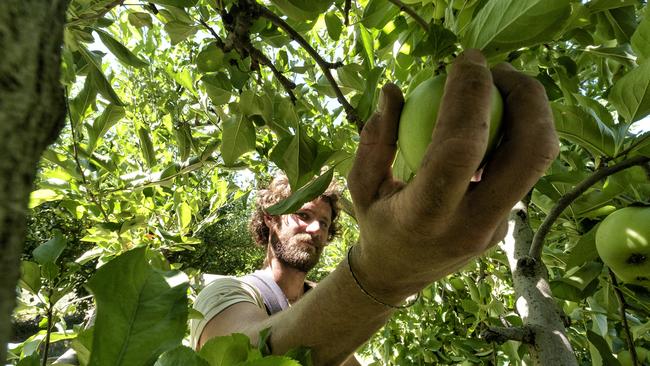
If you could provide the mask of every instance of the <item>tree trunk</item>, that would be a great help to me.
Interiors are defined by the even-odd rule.
[[[11,333],[10,318],[15,304],[16,286],[20,273],[20,255],[25,235],[26,215],[29,196],[32,189],[40,157],[45,148],[56,139],[65,121],[65,102],[63,90],[59,80],[66,8],[68,0],[0,0],[0,98],[0,310],[0,364],[5,362],[7,344]]]
[[[532,341],[530,352],[534,365],[578,366],[578,364],[565,331],[565,327],[550,289],[546,267],[541,260],[531,260],[528,255],[533,236],[533,232],[528,222],[527,215],[527,208],[521,201],[511,212],[508,225],[508,232],[502,246],[507,255],[513,279],[515,293],[517,297],[516,308],[524,323],[524,327],[532,334]]]

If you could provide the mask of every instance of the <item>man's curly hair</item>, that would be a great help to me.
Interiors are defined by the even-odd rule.
[[[256,205],[249,224],[249,229],[256,244],[262,247],[266,247],[269,241],[269,229],[264,220],[266,209],[291,195],[291,190],[288,179],[285,175],[282,174],[273,179],[266,189],[259,190],[255,201]],[[336,183],[333,181],[325,192],[321,194],[319,198],[330,204],[332,210],[331,221],[327,240],[330,241],[338,234],[338,226],[336,222],[340,209],[338,202],[340,197],[340,191]]]

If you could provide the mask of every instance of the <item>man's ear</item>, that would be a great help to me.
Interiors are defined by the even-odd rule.
[[[264,213],[264,221],[265,225],[269,228],[275,227],[277,222],[277,216],[270,215],[266,213]]]

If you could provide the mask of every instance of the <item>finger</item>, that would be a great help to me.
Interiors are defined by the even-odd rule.
[[[447,78],[437,121],[432,137],[432,141],[428,148],[420,168],[412,184],[413,194],[425,209],[438,210],[453,209],[463,197],[473,176],[478,168],[487,147],[491,93],[493,88],[491,74],[482,55],[476,50],[468,50],[456,59]],[[439,195],[445,195],[443,200]],[[446,207],[435,207],[442,205]]]
[[[362,130],[354,164],[348,176],[348,186],[356,206],[362,208],[368,207],[377,196],[383,183],[388,180],[392,181],[391,165],[395,156],[399,119],[404,100],[400,90],[395,84],[389,83],[382,88],[379,105],[379,110],[367,121]]]
[[[559,142],[554,126],[552,114],[543,86],[534,79],[518,72],[510,65],[504,64],[493,68],[494,80],[504,99],[504,135],[501,143],[486,166],[481,182],[474,187],[467,197],[470,201],[478,219],[490,219],[495,220],[508,214],[510,210],[534,185],[545,172],[559,152]]]

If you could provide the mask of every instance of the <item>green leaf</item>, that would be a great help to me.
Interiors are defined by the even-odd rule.
[[[123,118],[126,114],[124,107],[119,106],[112,104],[108,104],[105,108],[101,115],[95,119],[89,131],[89,139],[87,151],[89,153],[93,152],[99,139],[103,137],[108,131],[112,127]]]
[[[249,338],[242,334],[235,333],[228,336],[222,336],[213,338],[206,342],[201,348],[199,355],[208,361],[211,366],[227,366],[239,364],[247,360],[249,351],[251,347]]]
[[[19,286],[29,291],[34,294],[38,294],[41,286],[41,276],[40,267],[36,263],[28,261],[21,261],[21,276],[18,282]]]
[[[162,5],[172,6],[180,8],[191,7],[195,6],[197,4],[198,0],[153,0],[149,2]]]
[[[130,12],[128,15],[128,20],[130,24],[137,28],[147,27],[151,28],[153,24],[152,21],[151,16],[149,13],[141,12]]]
[[[360,39],[362,50],[362,55],[366,63],[367,69],[372,69],[375,67],[374,58],[374,39],[371,33],[362,25],[358,23],[358,34]]]
[[[629,6],[633,6],[638,4],[638,0],[592,0],[594,1],[589,1],[586,5],[591,13],[595,13],[622,7]]]
[[[196,61],[197,67],[199,71],[204,73],[211,72],[215,72],[220,70],[223,66],[224,52],[220,49],[219,49],[215,43],[211,43],[201,50],[197,56]]]
[[[392,4],[387,0],[370,0],[367,4],[364,10],[361,22],[365,27],[369,28],[382,29],[387,23],[395,18],[400,12],[400,8]]]
[[[596,333],[591,330],[587,330],[587,338],[594,346],[598,351],[603,361],[603,365],[614,366],[621,366],[620,362],[614,357],[610,348],[606,340],[600,335]]]
[[[16,366],[39,366],[41,365],[40,360],[41,362],[40,357],[38,353],[34,353],[30,355],[23,358],[18,362]]]
[[[325,15],[325,21],[327,29],[329,35],[332,40],[336,41],[339,39],[343,29],[343,24],[339,17],[337,16],[335,12],[330,12]]]
[[[210,364],[204,359],[198,355],[195,351],[188,347],[184,346],[180,346],[162,354],[153,366],[210,366]]]
[[[195,34],[198,30],[197,26],[188,25],[179,21],[173,21],[168,22],[164,26],[164,30],[169,34],[171,43],[173,46],[181,42],[190,36]]]
[[[33,191],[30,195],[29,208],[33,208],[38,206],[43,203],[61,199],[63,196],[57,192],[53,190],[49,189],[40,189]]]
[[[487,56],[505,53],[523,47],[530,47],[543,42],[552,40],[560,29],[571,13],[571,0],[494,0],[488,2],[481,8],[467,28],[462,38],[462,42],[465,48],[480,48]]]
[[[35,248],[32,253],[34,258],[39,264],[44,265],[48,263],[55,263],[58,258],[61,254],[67,245],[67,239],[62,235],[61,231],[57,229],[53,231],[54,237],[42,244]]]
[[[334,168],[330,168],[329,170],[311,182],[297,190],[288,197],[267,209],[267,212],[272,215],[281,215],[294,212],[301,207],[305,203],[314,199],[321,195],[328,187],[333,177]]]
[[[223,160],[226,165],[233,165],[238,158],[243,154],[254,149],[256,137],[254,124],[242,115],[237,116],[233,116],[226,120],[223,124],[222,144],[220,149]]]
[[[439,24],[432,24],[424,39],[417,44],[411,54],[418,57],[427,56],[431,56],[433,60],[438,60],[450,55],[456,50],[456,46],[457,38],[455,34],[441,25]]]
[[[589,261],[595,260],[598,256],[595,241],[595,235],[598,225],[596,225],[588,232],[582,235],[576,244],[571,250],[568,258],[566,262],[566,270],[570,269],[574,267],[580,266]]]
[[[613,85],[609,99],[622,117],[629,123],[637,121],[650,114],[650,62],[645,62],[626,74]]]
[[[110,102],[118,106],[125,106],[126,104],[121,101],[108,80],[102,71],[101,60],[97,60],[85,47],[80,47],[79,50],[89,66],[88,76],[94,84],[97,91]]]
[[[240,96],[239,108],[246,117],[259,116],[266,122],[271,121],[273,114],[273,104],[269,96],[264,94],[262,95],[256,95],[252,90],[245,90]]]
[[[143,125],[137,127],[137,132],[140,143],[140,149],[142,153],[146,163],[149,168],[151,168],[155,166],[157,162],[155,152],[151,138],[149,129]]]
[[[221,73],[216,75],[204,75],[201,79],[201,83],[213,104],[219,106],[228,103],[232,96],[231,92],[232,88],[225,74]]]
[[[264,358],[256,360],[251,361],[241,364],[241,366],[301,366],[301,363],[284,356],[269,356]]]
[[[182,229],[186,229],[189,225],[191,221],[192,215],[192,210],[190,206],[185,202],[183,202],[178,206],[178,210],[177,214],[180,228]]]
[[[71,347],[76,353],[77,358],[81,365],[88,365],[92,348],[92,341],[94,330],[94,326],[83,330],[78,333],[76,338],[71,342]]]
[[[362,95],[357,106],[357,112],[359,117],[363,120],[367,120],[371,115],[373,111],[375,104],[375,98],[377,91],[379,80],[384,71],[384,69],[380,67],[376,67],[369,72],[366,78],[366,84]]]
[[[97,307],[97,314],[93,338],[90,365],[117,365],[132,366],[153,364],[160,354],[179,345],[185,333],[187,316],[187,297],[188,279],[182,272],[174,271],[165,272],[154,270],[145,260],[145,248],[139,248],[127,252],[117,257],[98,269],[94,276],[88,281],[88,286],[95,296]]]
[[[302,346],[290,350],[286,352],[284,356],[296,361],[298,365],[307,366],[313,366],[313,362],[311,348]]]
[[[75,129],[78,129],[83,117],[85,116],[87,110],[94,102],[96,100],[97,92],[95,85],[91,77],[86,77],[82,90],[71,100],[70,105],[70,113]]]
[[[118,60],[127,65],[139,68],[143,67],[148,66],[147,62],[139,58],[121,43],[114,39],[111,35],[104,31],[100,29],[94,29],[99,36],[102,42],[111,53],[116,56]]]
[[[637,27],[634,33],[631,38],[631,42],[632,48],[638,57],[641,64],[644,60],[648,60],[650,57],[650,14],[646,14],[645,18],[641,22]]]
[[[605,124],[596,119],[582,108],[578,106],[571,106],[553,102],[551,105],[555,122],[555,126],[559,136],[577,144],[583,147],[595,155],[599,156],[603,155],[612,157],[615,152],[615,142],[613,133]]]

